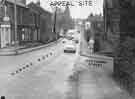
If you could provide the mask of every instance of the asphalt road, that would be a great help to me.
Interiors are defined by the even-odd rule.
[[[23,73],[14,77],[11,81],[6,84],[0,90],[1,95],[5,96],[6,98],[7,99],[65,99],[66,95],[66,92],[70,89],[68,83],[68,78],[71,73],[72,75],[72,69],[77,56],[76,54],[71,54],[63,53],[63,51],[60,51],[62,52],[50,60],[46,62],[46,61],[38,65],[35,65],[34,68],[29,69]]]

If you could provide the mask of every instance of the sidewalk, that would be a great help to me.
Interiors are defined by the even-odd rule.
[[[129,97],[128,93],[122,89],[117,84],[114,80],[112,76],[106,74],[102,68],[97,68],[93,66],[89,66],[84,60],[87,58],[81,56],[78,62],[77,62],[75,67],[74,70],[75,71],[74,76],[76,80],[77,85],[76,90],[79,92],[75,94],[78,95],[75,99],[131,99],[133,98]]]
[[[62,39],[57,39],[59,40],[46,44],[41,44],[41,43],[37,46],[30,47],[29,45],[29,47],[25,46],[21,46],[6,48],[0,49],[0,56],[7,56],[16,55],[23,54],[29,52],[30,52],[44,48],[48,46],[52,45],[61,40]],[[37,45],[37,44],[36,43],[36,45]]]
[[[113,76],[109,74],[110,72],[106,71],[108,70],[104,68],[100,68],[96,66],[92,65],[88,65],[86,62],[87,59],[90,59],[90,57],[86,57],[88,56],[88,50],[82,47],[81,52],[86,55],[86,56],[79,56],[79,57],[76,61],[76,63],[73,70],[74,72],[72,76],[70,78],[71,81],[69,82],[72,82],[72,91],[70,97],[67,99],[132,99],[125,90],[121,89],[119,85],[117,84],[113,78]]]

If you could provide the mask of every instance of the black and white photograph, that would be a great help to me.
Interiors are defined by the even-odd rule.
[[[135,0],[0,0],[0,99],[135,99],[135,32]]]

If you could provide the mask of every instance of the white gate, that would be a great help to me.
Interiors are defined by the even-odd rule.
[[[92,68],[97,69],[103,71],[107,73],[111,73],[112,75],[113,71],[114,62],[112,57],[109,57],[101,55],[97,55],[93,54],[94,55],[90,55],[88,59],[88,56],[85,60],[89,67]]]

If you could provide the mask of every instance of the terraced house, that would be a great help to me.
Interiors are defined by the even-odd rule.
[[[26,0],[16,0],[16,11],[15,9],[15,0],[5,0],[5,2],[1,3],[0,4],[0,41],[0,47],[3,48],[10,47],[16,45],[18,46],[27,44],[32,42],[38,42],[45,43],[51,41],[53,41],[55,38],[55,33],[52,33],[52,13],[46,11],[38,4],[40,3],[32,3],[28,5],[26,5]],[[16,17],[15,16],[15,10],[16,12]],[[17,31],[17,32],[15,31],[16,29]],[[15,21],[15,17],[16,19]]]
[[[32,14],[34,17],[33,21],[36,22],[32,24],[35,24],[39,34],[38,33],[38,38],[40,42],[45,43],[55,40],[56,36],[56,32],[55,34],[52,30],[54,25],[53,24],[53,18],[54,20],[53,14],[48,11],[44,10],[40,5],[40,2],[35,3],[31,2],[32,3],[28,4],[29,10],[34,14]],[[30,15],[28,19],[27,17],[27,21],[31,20],[32,22]]]
[[[7,47],[13,45],[14,45],[15,41],[19,40],[19,36],[18,31],[19,31],[18,29],[20,28],[18,28],[22,23],[23,21],[23,15],[22,17],[23,13],[27,10],[26,3],[26,1],[24,0],[18,0],[16,1],[17,15],[16,14],[17,18],[17,26],[18,30],[17,28],[17,34],[15,34],[15,13],[14,15],[15,9],[15,1],[13,0],[5,0],[5,2],[1,3],[0,12],[0,18],[1,28],[0,26],[1,32],[0,31],[1,36],[0,34],[1,37],[0,42],[1,48]],[[5,27],[7,28],[4,28]]]
[[[124,39],[125,38],[129,37],[127,36],[135,37],[135,33],[134,35],[135,29],[135,22],[134,24],[135,16],[135,11],[134,13],[135,7],[135,1],[133,0],[104,0],[104,22],[105,26],[106,40],[110,43],[108,44],[112,44],[110,45],[115,47],[112,49],[115,49],[116,48],[118,43],[116,45],[116,42],[118,42]]]
[[[134,78],[135,80],[134,72],[135,74],[134,63],[135,57],[134,52],[135,54],[135,47],[134,49],[135,41],[134,43],[135,37],[135,0],[104,0],[104,19],[105,25],[106,39],[109,45],[113,46],[113,52],[115,56],[114,73],[114,74],[118,79],[119,77],[120,84],[124,86],[127,91],[134,96],[135,94],[135,85]]]

